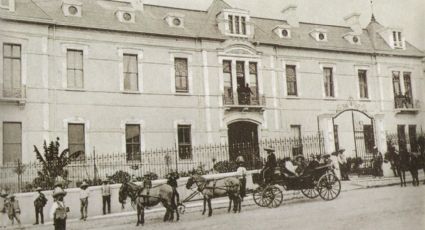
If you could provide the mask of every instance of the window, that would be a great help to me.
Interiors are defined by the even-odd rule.
[[[3,97],[19,98],[23,96],[23,93],[21,85],[21,46],[16,44],[4,44],[3,47]]]
[[[126,146],[127,161],[135,160],[139,161],[141,160],[140,133],[140,125],[136,124],[127,124],[125,128],[125,132]]]
[[[290,96],[297,96],[297,87],[296,70],[296,66],[294,65],[286,65],[286,77],[287,91],[287,95]]]
[[[400,71],[393,71],[392,74],[393,87],[395,108],[414,108],[414,104],[412,91],[411,74],[410,72],[405,72],[401,73]],[[402,81],[403,82],[404,90],[404,94],[402,90]],[[402,77],[403,79],[400,78]]]
[[[394,44],[393,42],[395,48],[401,48],[403,47],[402,36],[401,32],[399,31],[393,31],[393,40]]]
[[[232,76],[231,61],[225,60],[223,62],[223,74],[224,86],[224,90],[225,104],[233,104],[233,95],[232,80]]]
[[[360,98],[368,98],[368,93],[367,76],[367,71],[365,70],[358,70],[359,88],[360,94]]]
[[[293,156],[300,155],[302,155],[303,154],[302,147],[301,127],[301,125],[291,125],[290,127],[292,136],[294,139],[293,138],[293,143],[292,152]]]
[[[123,59],[124,69],[123,67],[124,75],[124,90],[131,91],[137,91],[138,89],[138,64],[137,55],[129,54],[125,54],[123,55]]]
[[[410,125],[409,124],[408,129],[410,144],[410,148],[412,152],[418,152],[418,146],[416,130],[416,125]]]
[[[68,49],[67,52],[67,87],[70,88],[76,88],[80,89],[83,88],[83,51],[81,50],[76,50]]]
[[[182,159],[191,159],[192,155],[191,136],[191,126],[189,125],[178,125],[177,130],[178,128],[178,148],[179,158]]]
[[[189,92],[188,81],[188,67],[187,58],[175,58],[175,78],[176,92]]]
[[[328,97],[334,97],[334,90],[333,73],[333,69],[331,68],[325,67],[324,69],[323,67],[324,76],[324,80],[325,96]]]
[[[403,74],[404,86],[404,90],[405,94],[404,95],[406,103],[409,108],[412,107],[413,107],[412,87],[411,82],[411,73],[409,72],[404,72]]]
[[[246,89],[247,97],[247,103],[250,104],[259,104],[258,89],[257,64],[256,62],[249,62],[249,70],[250,78],[249,80],[250,82],[248,86],[250,88]]]
[[[398,142],[399,150],[400,152],[405,151],[407,151],[407,146],[405,130],[405,125],[397,125],[397,130]]]
[[[245,16],[228,15],[228,22],[229,30],[230,34],[242,35],[246,35],[247,34],[246,23],[247,25],[247,20]]]
[[[74,159],[79,160],[84,160],[85,158],[85,131],[84,124],[68,124],[68,142],[69,154],[73,156]]]
[[[368,154],[373,152],[373,148],[375,145],[375,141],[374,137],[373,126],[368,124],[367,125],[363,125],[364,140],[365,148]]]
[[[19,160],[20,162],[22,159],[22,127],[21,123],[17,122],[4,122],[3,125],[3,164],[11,163],[15,163]]]

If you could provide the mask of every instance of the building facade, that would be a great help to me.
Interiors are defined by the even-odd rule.
[[[230,143],[252,142],[287,136],[322,135],[325,141],[325,150],[329,153],[338,148],[345,148],[348,155],[353,156],[361,151],[370,152],[374,145],[385,151],[387,133],[396,133],[405,139],[407,148],[415,149],[413,141],[425,125],[425,115],[423,106],[425,82],[422,61],[424,54],[405,40],[401,29],[388,28],[379,24],[374,16],[366,28],[361,28],[357,13],[346,17],[347,27],[304,23],[297,21],[296,7],[290,6],[284,10],[281,20],[252,17],[248,11],[234,8],[221,0],[215,0],[206,11],[201,11],[148,5],[136,0],[81,0],[41,1],[7,0],[0,4],[1,77],[0,116],[0,165],[19,160],[26,162],[34,160],[33,146],[59,137],[62,147],[68,147],[70,151],[90,154],[95,147],[97,153],[128,152],[130,159],[145,150],[161,147],[178,147],[180,160],[191,158],[190,146],[217,143]]]

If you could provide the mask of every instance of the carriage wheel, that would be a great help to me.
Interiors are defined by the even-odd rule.
[[[265,199],[264,193],[265,189],[261,187],[258,187],[258,188],[254,190],[253,195],[253,199],[256,204],[261,207],[267,207],[268,205],[268,201],[269,200]]]
[[[283,201],[283,194],[282,190],[275,186],[269,186],[265,188],[263,193],[263,197],[266,201],[267,205],[267,207],[271,208],[275,208],[280,206],[280,205]]]
[[[318,185],[319,194],[321,198],[327,201],[329,201],[335,199],[340,194],[341,188],[341,184],[339,179],[332,173],[326,173],[319,178]]]
[[[313,199],[318,197],[319,195],[319,191],[317,189],[313,188],[314,189],[303,189],[301,190],[302,194],[308,198]]]

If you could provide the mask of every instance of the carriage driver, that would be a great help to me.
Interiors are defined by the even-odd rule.
[[[264,167],[261,172],[265,181],[266,184],[271,183],[274,172],[277,165],[276,158],[274,152],[275,152],[274,148],[270,147],[267,147],[263,149],[267,152],[267,160]]]

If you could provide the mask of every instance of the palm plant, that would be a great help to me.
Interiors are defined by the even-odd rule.
[[[36,155],[37,160],[41,163],[42,169],[38,173],[38,177],[34,180],[34,184],[43,188],[48,189],[53,188],[55,181],[59,176],[65,179],[68,177],[68,172],[65,168],[71,161],[75,157],[68,154],[70,150],[66,149],[59,153],[59,146],[60,148],[59,139],[57,136],[56,141],[51,141],[49,145],[44,140],[43,147],[43,155],[34,144],[34,151]],[[78,151],[75,155],[79,154]]]

